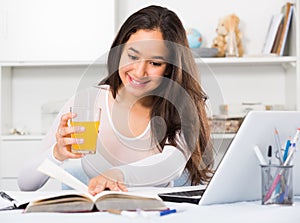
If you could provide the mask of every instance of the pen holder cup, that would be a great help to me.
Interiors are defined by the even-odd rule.
[[[262,198],[262,204],[265,205],[275,204],[280,205],[293,205],[293,165],[282,166],[284,165],[261,165],[261,176]]]

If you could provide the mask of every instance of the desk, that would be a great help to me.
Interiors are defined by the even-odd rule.
[[[142,217],[132,218],[124,216],[116,215],[104,212],[80,213],[22,213],[22,210],[0,211],[0,223],[57,223],[61,222],[66,223],[89,223],[87,222],[104,223],[108,222],[111,223],[123,223],[136,222],[140,223],[144,222],[185,223],[201,222],[205,223],[212,222],[224,223],[228,222],[233,223],[255,223],[259,222],[266,223],[300,223],[300,197],[295,197],[293,206],[261,206],[260,201],[250,202],[241,202],[229,204],[202,206],[184,203],[172,203],[166,202],[169,207],[173,207],[183,211],[165,216],[159,217],[144,218]]]

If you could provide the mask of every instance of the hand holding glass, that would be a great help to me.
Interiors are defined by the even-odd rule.
[[[75,106],[70,108],[70,112],[76,114],[76,117],[72,118],[70,124],[74,127],[78,126],[86,128],[84,132],[76,133],[72,133],[70,137],[78,139],[82,139],[85,141],[81,144],[73,144],[70,150],[74,153],[95,154],[97,145],[98,130],[100,123],[101,110],[100,108],[88,107],[83,107]]]

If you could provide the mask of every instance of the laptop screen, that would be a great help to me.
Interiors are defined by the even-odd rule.
[[[261,200],[261,181],[260,164],[254,151],[255,146],[259,147],[263,155],[267,156],[267,150],[270,144],[274,148],[279,147],[282,151],[288,138],[293,137],[300,126],[300,111],[251,111],[246,116],[236,135],[232,141],[220,162],[211,180],[204,191],[197,188],[194,191],[187,193],[180,191],[180,193],[165,193],[160,195],[163,200],[170,201],[196,203],[200,205],[204,205],[220,203],[229,203],[242,201]],[[294,168],[293,173],[294,185],[300,185],[300,155],[295,153],[293,162]],[[294,195],[300,195],[300,187],[294,187]],[[272,163],[279,164],[273,153]],[[278,134],[275,134],[275,128],[276,130]]]
[[[213,177],[207,187],[199,203],[200,204],[229,203],[231,202],[257,200],[261,198],[261,184],[260,165],[253,148],[257,145],[260,149],[263,155],[267,156],[267,150],[270,144],[274,148],[278,147],[275,136],[275,128],[278,132],[278,137],[280,144],[280,149],[284,148],[286,142],[289,137],[293,137],[300,126],[300,111],[252,111],[248,113],[220,163]],[[296,154],[293,162],[294,166],[294,184],[300,184],[300,156]],[[296,187],[294,192],[295,196],[300,194],[300,187]],[[280,164],[273,154],[273,164]]]

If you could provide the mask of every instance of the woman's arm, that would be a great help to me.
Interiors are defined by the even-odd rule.
[[[99,175],[91,179],[89,185],[89,192],[94,195],[100,192],[106,188],[113,190],[120,190],[125,191],[127,190],[125,186],[135,187],[136,186],[157,186],[168,185],[172,181],[177,178],[181,175],[191,155],[191,151],[182,149],[187,147],[186,146],[183,140],[178,141],[178,149],[174,146],[170,145],[166,145],[161,153],[155,154],[141,160],[131,163],[124,165],[113,167],[103,172]],[[177,137],[182,139],[184,137]]]
[[[55,120],[53,124],[45,136],[42,142],[41,149],[42,153],[38,154],[27,162],[20,172],[18,178],[18,185],[21,191],[34,191],[39,189],[48,181],[49,177],[36,170],[42,162],[47,158],[57,164],[60,165],[63,163],[55,158],[53,154],[53,150],[56,143],[56,133],[60,122],[61,116],[65,113],[69,111],[69,106],[73,103],[73,99],[70,99],[63,107],[60,111]]]
[[[63,163],[54,158],[53,153],[53,148],[54,147],[50,148],[46,151],[28,162],[22,169],[19,174],[18,181],[18,185],[21,191],[34,191],[39,189],[48,181],[49,177],[49,176],[45,175],[38,171],[37,170],[38,166],[47,158],[58,165],[62,164]]]
[[[70,113],[70,106],[76,104],[80,105],[85,102],[95,103],[100,93],[100,88],[91,87],[78,92],[70,99],[66,103],[60,111],[55,120],[53,124],[44,138],[42,142],[41,151],[45,151],[41,154],[37,154],[31,161],[30,159],[27,164],[22,170],[19,174],[18,183],[20,189],[29,191],[36,190],[42,187],[47,181],[49,177],[37,171],[37,169],[42,162],[47,158],[59,165],[63,164],[63,161],[70,158],[81,158],[84,156],[81,154],[70,153],[70,149],[71,145],[76,143],[76,139],[70,137],[71,133],[83,131],[75,127],[69,127],[68,124],[69,119],[74,115]]]
[[[155,154],[139,161],[116,167],[121,170],[124,176],[125,184],[132,186],[154,186],[167,185],[167,184],[181,176],[192,153],[188,148],[185,139],[184,135],[178,133],[176,136],[176,140],[177,146],[169,145],[168,139],[161,153]]]
[[[166,145],[163,150],[162,153],[156,154],[139,161],[125,165],[117,167],[116,168],[121,170],[124,176],[124,181],[126,185],[135,186],[154,186],[166,184],[175,179],[179,177],[182,173],[187,163],[188,159],[180,150],[175,147],[170,145]]]

